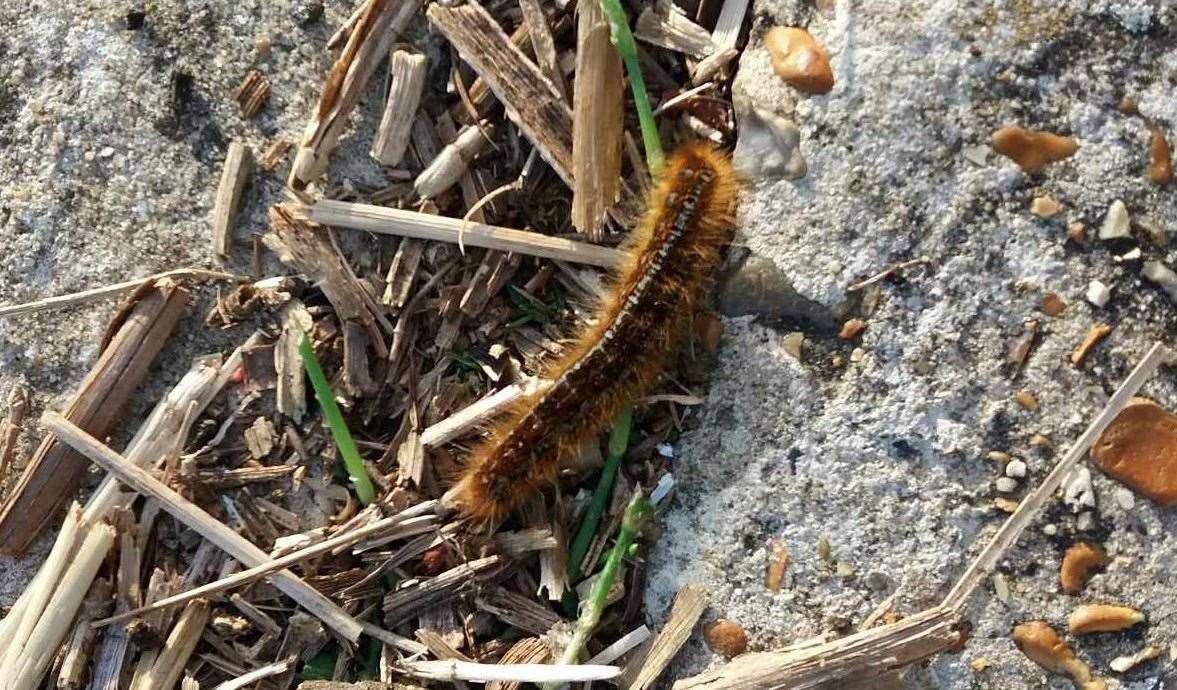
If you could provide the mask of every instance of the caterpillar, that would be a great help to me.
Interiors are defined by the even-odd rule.
[[[739,184],[728,157],[708,144],[690,143],[679,147],[668,159],[658,181],[650,191],[644,216],[623,247],[626,257],[606,282],[609,289],[596,308],[596,317],[577,331],[563,354],[544,366],[540,376],[552,382],[546,389],[519,400],[493,424],[482,441],[473,448],[455,484],[446,495],[446,503],[466,517],[483,524],[495,524],[526,503],[533,495],[555,482],[563,455],[577,452],[585,440],[599,433],[625,405],[644,393],[660,377],[735,232],[734,214]]]

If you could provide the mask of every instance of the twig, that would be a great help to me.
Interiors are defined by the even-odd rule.
[[[985,547],[972,562],[941,604],[942,608],[959,612],[978,585],[983,581],[1029,525],[1039,510],[1050,498],[1099,437],[1164,360],[1166,350],[1161,343],[1155,343],[1112,396],[1102,410],[1035,490],[1023,500]]]
[[[625,635],[588,660],[586,664],[610,664],[640,645],[653,636],[649,628],[643,624]]]
[[[268,561],[268,556],[259,548],[140,468],[134,465],[55,412],[49,411],[42,416],[42,425],[62,441],[105,469],[134,490],[158,500],[165,511],[247,566],[255,566]],[[288,570],[282,570],[271,575],[275,586],[346,638],[355,642],[364,629],[362,625],[319,592],[308,585]]]
[[[28,314],[46,310],[66,308],[104,299],[112,298],[150,283],[163,279],[181,280],[187,278],[242,282],[249,279],[234,274],[193,268],[182,268],[88,290],[39,300],[27,303],[0,307],[0,318]]]
[[[529,664],[481,664],[452,660],[439,661],[422,661],[404,662],[397,667],[405,673],[418,678],[433,680],[462,680],[479,682],[502,681],[541,683],[549,682],[562,683],[607,680],[617,677],[621,671],[616,667],[609,666]]]
[[[618,264],[624,258],[624,253],[616,249],[524,231],[397,209],[332,200],[319,200],[307,209],[310,220],[320,224],[419,239],[447,242],[457,244],[460,240],[466,245],[543,257],[610,268]]]
[[[430,508],[437,505],[437,500],[432,500],[393,516],[384,518],[364,527],[344,533],[318,543],[238,572],[188,591],[165,598],[148,605],[94,622],[92,627],[100,627],[119,622],[159,609],[185,603],[193,599],[251,583],[275,571],[280,570],[332,551],[339,547],[346,547],[373,536],[378,536],[401,523],[407,518],[419,514],[423,507]]]
[[[269,677],[284,673],[291,668],[298,658],[297,656],[291,656],[265,666],[260,667],[235,679],[229,680],[216,685],[212,690],[238,690]]]
[[[845,291],[850,292],[857,291],[883,280],[898,272],[908,268],[923,264],[931,264],[929,257],[919,257],[919,258],[895,264],[887,268],[883,271],[866,279],[847,287]]]
[[[362,504],[367,505],[375,499],[375,490],[340,410],[335,400],[329,384],[315,354],[309,338],[304,332],[299,343],[299,350],[305,368],[323,412],[324,419],[330,430],[356,492],[357,496]]]
[[[482,423],[492,418],[521,397],[537,393],[545,387],[547,383],[532,379],[521,384],[512,384],[503,388],[491,395],[487,396],[427,428],[421,432],[420,441],[425,447],[437,447],[476,428]]]

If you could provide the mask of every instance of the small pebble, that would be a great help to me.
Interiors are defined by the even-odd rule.
[[[1163,506],[1177,505],[1177,417],[1152,401],[1135,397],[1120,413],[1097,440],[1092,449],[1091,454],[1101,470],[1113,479]]]
[[[658,443],[655,448],[659,455],[664,458],[674,458],[674,450],[672,444],[668,443]]]
[[[1009,513],[1015,512],[1019,505],[1019,502],[1008,498],[999,496],[994,499],[994,507],[1004,512]]]
[[[1078,467],[1073,473],[1064,490],[1064,503],[1072,508],[1073,512],[1077,513],[1086,508],[1093,508],[1096,504],[1095,497],[1090,470],[1086,467]]]
[[[831,546],[827,538],[823,536],[819,540],[817,549],[819,557],[822,561],[828,562],[831,558],[832,552]]]
[[[1141,274],[1145,278],[1161,287],[1169,296],[1172,300],[1177,301],[1177,274],[1172,270],[1162,263],[1158,261],[1146,261],[1142,266]]]
[[[748,639],[745,630],[737,623],[727,619],[719,619],[704,628],[704,638],[709,648],[715,653],[730,659],[746,651]]]
[[[1004,465],[1011,460],[1011,456],[1007,453],[995,450],[987,452],[987,459],[998,462]]]
[[[1007,579],[1005,575],[1001,573],[995,573],[992,578],[994,589],[994,593],[997,598],[1004,603],[1008,603],[1010,599],[1010,593]]]
[[[1042,530],[1045,535],[1050,536],[1056,536],[1058,533],[1058,528],[1055,524],[1051,523],[1043,526]]]
[[[1083,340],[1071,354],[1071,360],[1074,365],[1080,366],[1096,345],[1109,335],[1113,329],[1110,325],[1104,324],[1096,324],[1090,328]]]
[[[1158,222],[1146,217],[1142,217],[1137,219],[1137,224],[1144,232],[1149,241],[1157,247],[1166,247],[1168,244],[1168,233]]]
[[[1095,517],[1093,512],[1089,511],[1085,511],[1079,515],[1076,521],[1076,529],[1080,531],[1087,532],[1093,530],[1095,526]]]
[[[1092,570],[1103,563],[1106,557],[1103,549],[1085,542],[1077,542],[1069,547],[1064,554],[1060,569],[1060,583],[1065,593],[1075,594],[1081,591],[1088,581]]]
[[[973,673],[980,673],[993,664],[989,660],[983,657],[978,657],[973,659],[969,662],[969,666]]]
[[[1113,496],[1117,504],[1122,508],[1126,510],[1130,510],[1134,507],[1135,503],[1134,497],[1131,491],[1123,487],[1119,487],[1114,491]]]
[[[1099,231],[1099,240],[1109,240],[1130,237],[1130,217],[1126,206],[1122,200],[1117,199],[1109,207]]]
[[[783,350],[795,359],[800,360],[802,355],[802,347],[804,340],[804,334],[801,332],[793,332],[784,336],[781,341]]]
[[[1017,625],[1012,632],[1013,640],[1018,649],[1032,661],[1050,672],[1067,674],[1074,682],[1075,686],[1081,690],[1095,690],[1106,686],[1096,679],[1087,665],[1075,656],[1074,652],[1052,627],[1042,621],[1033,621]]]
[[[1109,667],[1114,671],[1121,673],[1126,672],[1138,665],[1145,662],[1156,658],[1160,655],[1161,651],[1158,647],[1150,645],[1132,655],[1126,655],[1117,657],[1109,662]]]
[[[1033,199],[1031,203],[1030,212],[1034,215],[1041,218],[1049,218],[1054,216],[1061,210],[1061,206],[1056,200],[1049,196],[1041,196]]]
[[[1076,221],[1068,224],[1067,229],[1068,238],[1077,243],[1083,244],[1086,240],[1086,227],[1084,223]]]
[[[836,573],[839,577],[846,578],[852,577],[854,574],[852,567],[847,564],[839,562],[836,567]]]
[[[996,480],[996,490],[1003,493],[1013,493],[1018,487],[1018,482],[1014,479],[1010,477],[1001,477]]]
[[[774,70],[781,78],[798,90],[811,94],[826,94],[833,88],[835,81],[826,52],[813,36],[803,29],[792,27],[778,27],[769,30],[764,39],[765,46],[771,57]]]
[[[1029,442],[1031,446],[1042,448],[1053,448],[1054,445],[1050,438],[1040,433],[1036,433],[1031,437]]]
[[[839,334],[839,338],[846,340],[852,339],[860,334],[866,327],[865,321],[856,318],[848,320],[844,323]]]
[[[1169,145],[1164,135],[1158,127],[1152,125],[1149,152],[1149,161],[1146,172],[1148,180],[1160,186],[1168,185],[1173,179],[1172,153]]]
[[[1014,478],[1023,478],[1026,476],[1028,468],[1025,462],[1019,459],[1013,459],[1005,466],[1005,472],[1006,476]]]
[[[983,145],[971,146],[963,147],[962,154],[967,160],[978,166],[984,167],[987,163],[988,156],[993,151],[989,146]]]
[[[1024,409],[1031,411],[1037,410],[1039,405],[1035,397],[1027,391],[1018,391],[1014,396],[1015,402]]]
[[[1115,256],[1114,259],[1117,263],[1121,263],[1138,260],[1142,258],[1142,250],[1138,247],[1136,247],[1123,254]]]
[[[1045,294],[1040,307],[1041,311],[1049,316],[1056,317],[1064,311],[1067,305],[1065,301],[1056,293],[1051,292]]]
[[[1109,301],[1112,293],[1108,287],[1099,280],[1094,280],[1090,282],[1086,295],[1086,298],[1089,302],[1097,307],[1102,308],[1106,306]]]
[[[852,363],[858,363],[862,362],[865,358],[866,354],[866,350],[860,347],[856,347],[850,354],[849,358]]]
[[[768,110],[746,105],[741,100],[737,104],[736,117],[740,127],[735,149],[733,153],[733,166],[742,174],[752,179],[785,179],[794,180],[804,177],[807,171],[807,165],[800,147],[800,130],[793,121]]]
[[[1079,147],[1073,139],[1043,131],[1029,130],[1016,126],[1006,126],[993,133],[991,140],[994,151],[1011,159],[1027,173],[1038,172],[1050,163],[1064,159],[1074,154]]]

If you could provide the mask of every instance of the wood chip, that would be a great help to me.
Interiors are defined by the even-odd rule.
[[[494,555],[464,563],[437,576],[407,585],[387,595],[384,599],[383,606],[386,624],[390,626],[395,626],[410,618],[426,607],[435,605],[455,597],[466,587],[479,578],[503,565],[506,561],[500,556]]]
[[[424,90],[427,64],[426,57],[402,50],[394,50],[389,60],[389,85],[382,117],[371,148],[371,156],[384,166],[395,166],[399,164],[408,145],[411,128]]]
[[[284,136],[277,136],[269,145],[263,153],[260,160],[262,168],[267,171],[273,171],[282,161],[293,146],[292,142]]]
[[[18,440],[23,427],[24,418],[27,413],[29,397],[28,389],[19,385],[15,385],[10,392],[8,399],[8,415],[0,426],[0,489],[2,489],[4,481],[13,465]]]
[[[239,210],[243,191],[249,179],[253,166],[253,155],[249,147],[242,140],[234,140],[229,145],[216,197],[213,213],[213,252],[222,259],[227,258],[232,247],[234,223]]]
[[[1073,364],[1077,366],[1083,362],[1097,344],[1109,335],[1113,330],[1111,326],[1106,324],[1097,324],[1090,329],[1082,341],[1072,353],[1070,358]]]
[[[625,690],[649,690],[687,641],[708,603],[708,596],[705,590],[697,585],[687,584],[677,593],[665,624],[656,636],[644,658],[634,658],[626,666],[618,685]]]
[[[531,637],[520,639],[507,650],[499,660],[498,664],[545,664],[553,657],[547,645],[539,638]],[[517,690],[520,686],[519,681],[492,681],[486,685],[487,690]]]
[[[646,8],[639,16],[634,26],[633,34],[635,38],[666,49],[686,54],[698,58],[704,58],[716,51],[717,47],[712,41],[711,33],[686,17],[682,10],[670,2],[657,2],[656,8]]]
[[[575,228],[595,241],[603,237],[605,215],[617,196],[621,177],[622,138],[624,133],[623,94],[624,82],[620,57],[612,43],[609,24],[599,3],[586,3],[578,8],[576,67],[572,140],[573,192],[572,221]]]
[[[267,103],[271,93],[271,87],[267,78],[258,70],[254,69],[249,71],[236,92],[235,97],[240,107],[242,115],[245,119],[252,119],[258,115]]]

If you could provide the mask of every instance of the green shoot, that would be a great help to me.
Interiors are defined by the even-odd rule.
[[[604,566],[594,584],[577,621],[572,640],[564,652],[559,663],[564,664],[577,664],[583,649],[599,622],[607,605],[608,594],[619,572],[622,560],[629,552],[646,521],[654,511],[652,506],[638,489],[625,510],[616,543],[610,551]],[[554,690],[559,684],[547,684],[544,690]]]
[[[664,157],[657,128],[638,59],[636,43],[628,25],[628,21],[619,0],[600,0],[601,6],[610,24],[613,43],[625,63],[633,94],[649,170],[652,177],[656,177],[663,167]]]
[[[360,502],[365,506],[375,500],[375,489],[367,473],[354,441],[348,430],[342,414],[335,400],[328,382],[314,351],[308,336],[304,333],[299,343],[299,351],[305,368],[328,425]]]
[[[607,454],[602,471],[581,525],[570,548],[568,569],[571,581],[576,582],[581,580],[583,561],[593,537],[596,532],[601,516],[608,503],[619,465],[627,447],[632,423],[632,406],[626,405],[616,419],[609,440]]]

